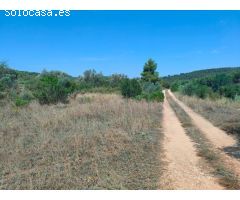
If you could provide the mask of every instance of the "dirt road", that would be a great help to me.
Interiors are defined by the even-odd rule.
[[[190,108],[183,103],[184,102],[179,101],[171,91],[168,91],[169,95],[180,105],[191,118],[196,126],[203,132],[204,132],[212,143],[218,148],[223,148],[228,146],[232,146],[236,144],[236,140],[225,132],[217,127],[216,127],[210,122],[198,114],[196,113]]]
[[[215,126],[210,122],[206,119],[192,110],[192,109],[187,106],[182,102],[176,98],[174,94],[170,91],[168,91],[168,93],[171,97],[189,116],[192,120],[193,124],[203,133],[205,134],[208,139],[216,148],[216,149],[224,162],[224,165],[228,167],[232,171],[239,177],[240,177],[240,161],[224,153],[223,148],[236,145],[237,141],[235,138],[230,135],[229,136],[226,132]]]
[[[166,189],[223,189],[223,187],[218,184],[217,180],[213,177],[207,172],[202,170],[199,164],[201,158],[197,154],[193,143],[190,139],[186,134],[179,120],[170,106],[166,98],[163,105],[163,130],[165,135],[164,144],[165,154],[166,156],[165,161],[168,163],[164,173],[164,177],[162,177],[160,187]]]

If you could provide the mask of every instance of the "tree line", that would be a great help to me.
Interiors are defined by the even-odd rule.
[[[11,69],[4,63],[0,64],[0,100],[10,100],[17,106],[23,106],[28,104],[33,100],[38,100],[40,104],[55,104],[59,102],[67,103],[70,96],[76,93],[94,92],[109,93],[114,92],[122,94],[126,98],[133,98],[139,100],[144,99],[150,101],[163,101],[163,95],[161,91],[161,82],[158,74],[156,71],[157,65],[151,58],[144,64],[143,71],[141,74],[141,78],[135,78],[131,79],[123,74],[114,74],[110,76],[105,76],[101,73],[96,72],[94,69],[86,70],[80,77],[73,77],[63,72],[57,71],[51,71],[49,72],[45,70],[41,73],[37,73],[25,72]]]
[[[200,77],[191,79],[179,79],[173,82],[165,82],[165,86],[166,85],[171,88],[172,91],[178,91],[185,95],[192,96],[196,96],[203,99],[208,98],[215,99],[224,97],[227,98],[234,100],[240,100],[240,68],[233,69],[229,70],[226,69],[228,68],[224,68],[225,73],[221,71],[223,70],[216,70],[214,73],[207,76]]]

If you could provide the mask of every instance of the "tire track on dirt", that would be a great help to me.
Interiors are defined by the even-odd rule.
[[[179,120],[170,105],[166,98],[163,105],[163,129],[165,136],[164,142],[165,158],[166,162],[168,163],[160,183],[160,188],[165,189],[223,189],[223,187],[219,184],[215,178],[208,173],[204,171],[200,168],[199,163],[201,158],[197,154],[194,144],[186,134]]]
[[[236,145],[237,144],[237,140],[232,136],[227,134],[226,132],[215,126],[210,122],[206,119],[194,111],[182,102],[176,98],[174,94],[170,91],[168,91],[168,93],[175,102],[187,113],[192,120],[194,125],[203,133],[205,134],[208,139],[214,146],[218,152],[221,157],[222,157],[224,161],[224,165],[225,165],[230,169],[240,178],[240,161],[226,154],[223,150],[223,148]]]

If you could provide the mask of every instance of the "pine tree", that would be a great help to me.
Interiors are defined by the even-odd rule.
[[[159,75],[157,71],[156,73],[157,65],[154,60],[150,59],[145,63],[143,70],[142,74],[141,72],[142,80],[143,80],[147,82],[151,82],[156,83],[159,79]]]

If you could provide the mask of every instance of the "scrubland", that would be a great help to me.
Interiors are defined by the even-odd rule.
[[[196,97],[191,97],[182,95],[178,93],[177,92],[177,97],[195,111],[199,113],[209,120],[216,126],[221,128],[230,134],[232,134],[236,135],[239,140],[240,138],[240,102],[234,101],[229,100],[224,98],[216,100],[204,99],[200,99]]]
[[[162,167],[161,159],[162,139],[161,127],[162,107],[161,103],[141,101],[129,100],[124,99],[118,95],[112,94],[81,94],[67,104],[45,105],[41,105],[36,102],[32,102],[28,106],[20,108],[8,102],[2,102],[0,106],[0,189],[157,189]]]

